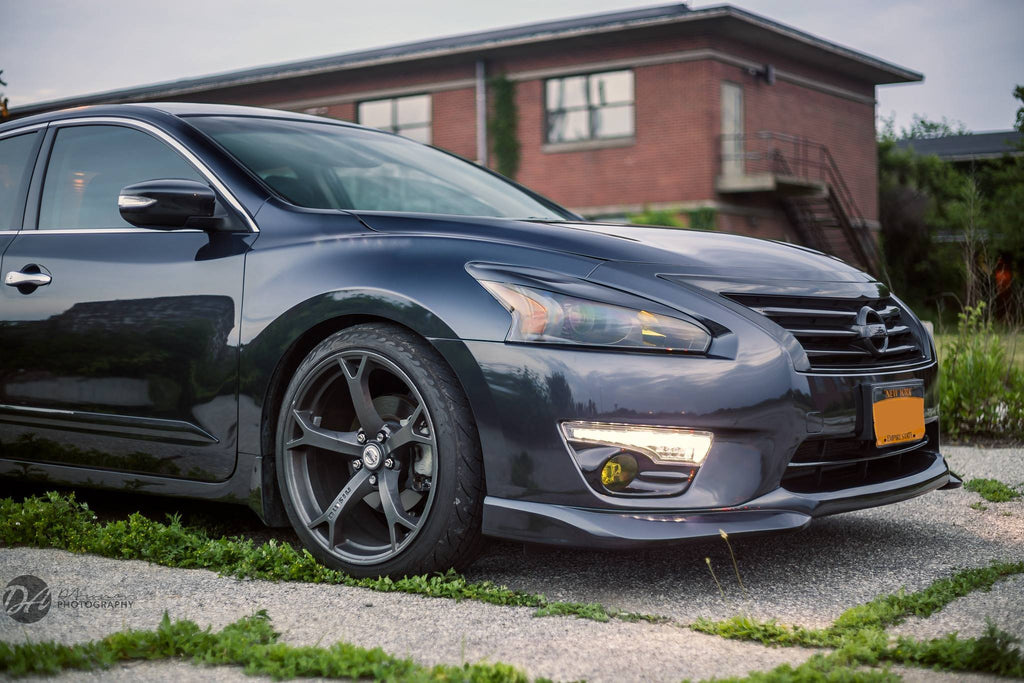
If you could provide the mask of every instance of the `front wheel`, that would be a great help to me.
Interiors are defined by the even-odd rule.
[[[312,350],[295,372],[283,399],[277,430],[278,478],[289,519],[304,544],[325,564],[355,576],[403,576],[464,567],[474,558],[479,545],[483,495],[482,459],[475,426],[468,404],[450,369],[430,345],[401,327],[384,324],[363,324],[333,334]]]

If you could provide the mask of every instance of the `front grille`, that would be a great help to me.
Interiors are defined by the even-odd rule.
[[[729,298],[765,316],[794,335],[805,351],[813,369],[833,369],[882,367],[916,362],[925,358],[920,342],[903,317],[905,313],[892,298],[872,299],[849,299],[732,294],[724,294]]]
[[[799,493],[809,493],[835,491],[888,481],[908,476],[924,470],[932,464],[934,457],[922,448],[930,442],[927,436],[923,439],[909,445],[903,444],[886,448],[877,448],[873,441],[850,439],[809,440],[803,443],[796,451],[782,478],[782,486],[788,490]]]

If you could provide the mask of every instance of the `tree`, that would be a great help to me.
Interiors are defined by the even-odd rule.
[[[944,240],[957,229],[953,202],[963,197],[966,190],[966,179],[951,165],[934,156],[920,156],[912,150],[898,148],[892,138],[879,141],[879,219],[882,226],[882,247],[892,287],[902,297],[910,300],[915,307],[934,310],[941,306],[941,298],[945,292],[962,292],[963,273],[959,266],[961,257],[956,246]]]
[[[958,165],[940,160],[937,156],[920,156],[911,149],[898,149],[892,118],[880,121],[879,150],[879,217],[882,224],[882,245],[893,289],[922,309],[939,309],[947,292],[966,305],[982,300],[1001,299],[992,309],[1008,322],[1024,319],[1024,312],[1006,302],[1024,298],[1024,221],[1024,155]],[[944,118],[937,122],[915,114],[912,125],[899,134],[902,139],[918,139],[967,133],[964,124]],[[1013,89],[1022,106],[1016,112],[1016,128],[1024,133],[1024,85]],[[1000,293],[999,280],[1012,283],[1013,291]]]
[[[1024,86],[1020,85],[1016,85],[1013,96],[1022,102],[1022,106],[1017,109],[1016,118],[1015,126],[1018,131],[1024,133]]]
[[[962,121],[951,120],[944,117],[939,121],[930,120],[920,114],[914,114],[910,127],[904,127],[900,135],[900,139],[927,139],[969,134],[970,132]]]
[[[4,93],[0,92],[0,121],[6,120],[9,116],[8,106],[8,99],[4,95]],[[7,86],[7,83],[0,77],[0,86]],[[0,68],[0,75],[1,77],[4,71]]]
[[[988,236],[993,252],[1009,266],[1018,283],[1024,275],[1024,209],[1024,155],[1013,156],[1007,155],[986,165],[980,171],[982,191],[989,199],[989,210],[987,214]],[[1016,129],[1024,134],[1024,86],[1018,85],[1014,90],[1014,95],[1022,103],[1016,114]],[[1024,153],[1024,142],[1019,149]]]

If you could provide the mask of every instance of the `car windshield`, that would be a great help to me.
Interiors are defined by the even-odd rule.
[[[191,116],[188,121],[215,140],[247,168],[288,201],[301,207],[325,209],[437,213],[475,216],[561,220],[573,217],[570,213],[462,159],[396,135],[335,124],[271,118],[227,116]]]

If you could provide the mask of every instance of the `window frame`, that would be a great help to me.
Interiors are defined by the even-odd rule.
[[[126,127],[148,134],[177,154],[206,180],[221,200],[242,219],[246,231],[259,234],[259,229],[252,216],[235,195],[201,159],[170,133],[147,121],[119,116],[90,116],[81,118],[61,119],[44,124],[47,128],[32,174],[29,199],[23,219],[23,229],[35,231],[40,234],[87,234],[91,233],[106,234],[125,232],[155,232],[151,229],[133,226],[125,227],[69,229],[64,228],[40,230],[39,225],[45,179],[58,132],[62,128],[75,126],[106,125]],[[198,229],[186,228],[169,232],[204,232]]]
[[[586,145],[609,143],[609,146],[634,139],[636,134],[636,71],[632,68],[618,68],[559,75],[543,79],[543,108],[542,115],[543,145],[548,146],[561,146]],[[629,73],[631,78],[632,98],[628,101],[617,101],[602,105],[595,105],[591,100],[591,78],[614,73]],[[548,84],[553,81],[561,81],[574,78],[584,78],[584,87],[585,105],[554,109],[549,108]],[[587,111],[588,136],[569,140],[551,140],[551,114],[562,114],[576,111]],[[623,108],[627,106],[632,109],[631,124],[631,133],[598,137],[594,135],[596,112],[605,109]]]
[[[378,130],[402,136],[419,143],[433,145],[433,94],[428,92],[420,92],[393,96],[364,99],[356,102],[355,112],[357,124]],[[398,122],[398,100],[422,97],[427,98],[427,104],[428,120],[424,123],[418,123],[401,127]],[[390,124],[386,127],[379,127],[370,125],[363,122],[360,110],[363,104],[390,102]],[[402,129],[426,129],[428,138],[425,142],[402,134]]]
[[[33,180],[37,173],[40,153],[46,139],[48,123],[39,123],[0,132],[0,141],[22,135],[32,134],[36,136],[33,147],[27,159],[21,182],[15,193],[15,199],[17,205],[13,218],[11,227],[7,228],[0,226],[0,234],[10,234],[20,232],[25,226],[25,218],[29,211],[29,198],[32,194]]]

